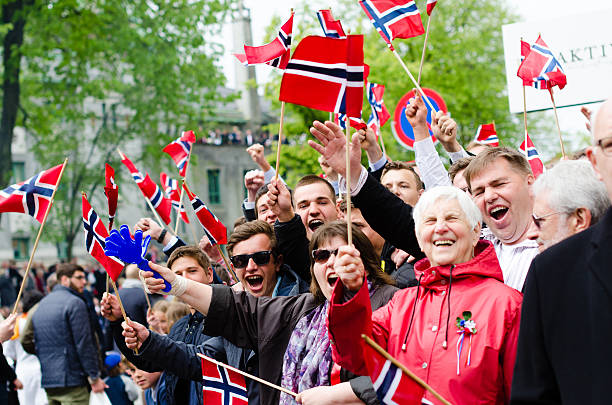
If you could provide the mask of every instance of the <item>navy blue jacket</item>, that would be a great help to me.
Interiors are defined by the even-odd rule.
[[[98,357],[98,349],[95,343],[86,304],[83,298],[76,291],[58,284],[52,292],[41,300],[32,318],[36,353],[41,363],[42,383],[43,388],[88,386],[87,376],[94,379],[100,376]]]

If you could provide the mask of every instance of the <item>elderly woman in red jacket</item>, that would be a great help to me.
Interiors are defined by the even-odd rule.
[[[503,284],[502,273],[493,247],[489,242],[479,240],[481,225],[481,213],[467,194],[453,187],[438,187],[424,193],[413,211],[417,238],[426,258],[416,263],[415,273],[419,283],[417,287],[400,290],[389,303],[372,313],[360,258],[349,247],[341,248],[334,270],[342,282],[336,283],[331,301],[329,320],[330,335],[334,342],[333,359],[341,366],[357,374],[367,374],[360,336],[364,332],[453,404],[507,403],[509,399],[520,319],[521,293]],[[425,398],[437,404],[437,399],[426,393]]]

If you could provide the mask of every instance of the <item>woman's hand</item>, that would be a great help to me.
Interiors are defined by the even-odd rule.
[[[336,404],[351,405],[363,404],[354,393],[348,381],[343,383],[331,386],[321,386],[312,388],[299,393],[296,398],[296,402],[305,405],[317,405],[319,404],[332,405]]]
[[[362,261],[360,257],[360,252],[352,246],[342,246],[338,249],[338,253],[334,265],[334,270],[346,288],[352,291],[357,291],[362,287],[365,271]]]

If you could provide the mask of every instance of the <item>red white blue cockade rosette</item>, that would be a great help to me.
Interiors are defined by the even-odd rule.
[[[460,363],[461,353],[466,335],[467,335],[469,339],[468,346],[468,356],[466,362],[466,366],[470,366],[471,362],[471,356],[472,336],[477,333],[476,324],[472,317],[471,311],[464,311],[461,317],[456,317],[456,325],[458,329],[457,333],[461,335],[457,342],[457,347],[456,351],[457,355],[457,375],[460,375]]]

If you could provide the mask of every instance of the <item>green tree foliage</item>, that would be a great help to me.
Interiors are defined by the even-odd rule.
[[[458,137],[460,142],[466,146],[472,139],[479,124],[495,121],[501,145],[518,146],[523,135],[522,120],[510,114],[507,99],[501,26],[518,20],[516,14],[509,8],[504,0],[457,0],[450,2],[440,2],[432,13],[427,51],[420,85],[436,90],[445,101],[450,113],[459,124]],[[335,17],[341,20],[346,31],[365,34],[364,53],[366,62],[370,67],[369,81],[385,85],[384,101],[392,116],[399,99],[414,87],[408,76],[364,14],[356,1],[342,0],[334,3],[332,11]],[[313,119],[327,119],[328,113],[315,111],[299,106],[286,106],[286,131],[288,135],[306,132]],[[394,41],[395,47],[416,78],[418,72],[425,35],[410,39],[399,39]],[[294,46],[306,35],[322,35],[315,13],[316,9],[304,2],[296,8],[297,34]],[[392,136],[390,120],[382,130],[387,152],[394,160],[413,160],[413,153],[402,148]],[[267,96],[272,100],[275,107],[279,107],[278,92],[280,84],[280,73],[275,73],[265,87]],[[425,0],[416,2],[422,12],[423,23],[426,28],[428,16],[425,12]],[[270,25],[268,32],[271,38],[281,21],[277,17]],[[364,94],[363,120],[367,120],[371,110]],[[304,145],[296,145],[296,151],[304,150]],[[308,167],[300,168],[302,174],[307,172]],[[537,124],[530,119],[530,127]]]
[[[35,139],[34,150],[36,158],[43,167],[60,163],[66,155],[69,161],[45,235],[56,242],[67,241],[69,257],[74,238],[81,229],[80,200],[81,190],[87,191],[92,200],[94,192],[100,214],[106,211],[102,190],[105,160],[111,162],[119,173],[116,148],[135,138],[144,141],[147,167],[159,167],[160,148],[188,128],[197,128],[205,116],[219,100],[217,88],[225,79],[215,63],[223,48],[205,38],[218,31],[230,4],[230,0],[182,1],[153,0],[126,2],[115,0],[61,0],[52,2],[37,1],[29,9],[23,44],[19,48],[23,59],[21,75],[21,122]],[[138,156],[130,156],[133,160],[138,161]]]

